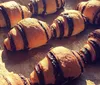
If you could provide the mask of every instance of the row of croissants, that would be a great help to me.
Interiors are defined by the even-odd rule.
[[[93,0],[81,2],[77,5],[76,10],[67,10],[63,12],[55,19],[51,25],[49,25],[45,22],[34,18],[29,18],[33,15],[31,14],[38,15],[45,15],[53,13],[57,11],[64,6],[65,1],[63,0],[31,0],[29,4],[29,11],[27,7],[26,7],[19,4],[14,1],[5,2],[0,4],[0,28],[4,28],[11,29],[8,33],[8,37],[4,40],[4,48],[10,51],[29,50],[46,44],[50,39],[60,39],[70,37],[74,35],[78,34],[88,28],[88,26],[100,27],[100,1],[98,0]],[[70,50],[64,47],[57,47],[52,49],[47,53],[46,57],[42,60],[36,65],[35,64],[34,70],[30,75],[30,79],[27,78],[22,75],[19,75],[15,73],[9,73],[8,72],[6,76],[0,74],[0,78],[1,80],[0,85],[66,85],[66,83],[80,76],[80,74],[84,71],[84,67],[86,64],[90,64],[96,62],[99,60],[100,52],[100,30],[98,29],[89,34],[88,39],[86,43],[82,49],[78,52],[74,51],[75,50]],[[53,10],[51,6],[51,4],[53,6]]]

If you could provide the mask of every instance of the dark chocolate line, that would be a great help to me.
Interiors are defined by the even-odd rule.
[[[3,77],[6,81],[8,85],[12,85],[10,81],[4,76],[2,74]]]
[[[77,59],[81,69],[82,74],[84,71],[83,67],[81,62],[73,51],[71,51],[73,54]]]
[[[31,0],[33,4],[34,10],[34,14],[37,15],[38,13],[38,5],[36,1],[37,0]]]
[[[56,1],[56,9],[58,10],[59,9],[59,5],[58,0],[54,0]]]
[[[64,36],[64,26],[62,21],[61,20],[57,20],[58,26],[59,26],[60,34],[59,38],[62,39]]]
[[[45,15],[46,11],[46,0],[42,0],[43,3],[43,7],[44,11],[43,10],[42,15]]]
[[[91,40],[89,42],[93,47],[95,51],[96,55],[96,60],[95,61],[99,59],[100,59],[100,47],[95,41]]]
[[[81,51],[85,56],[87,64],[88,63],[92,63],[92,57],[90,52],[87,48],[83,48],[83,50]]]
[[[98,15],[100,12],[100,8],[96,13],[93,19],[93,24],[96,24],[96,19],[98,19]],[[100,24],[99,22],[98,24]]]
[[[22,8],[19,3],[18,5],[21,11],[22,17],[23,20],[24,18],[24,13]]]
[[[44,75],[42,71],[42,69],[41,69],[39,64],[35,65],[35,68],[34,69],[37,74],[39,81],[39,85],[46,85],[45,82]],[[36,84],[37,84],[37,83],[36,82]]]
[[[11,24],[10,19],[4,7],[2,6],[0,6],[0,11],[1,11],[3,15],[7,26],[5,27],[11,29]]]
[[[86,64],[86,61],[80,52],[79,53],[77,52],[81,58],[84,64]]]
[[[25,77],[21,74],[19,74],[19,76],[22,80],[24,84],[24,85],[28,85],[28,82],[27,82]]]
[[[61,85],[65,80],[66,79],[67,81],[67,78],[64,78],[64,75],[60,66],[57,60],[52,52],[49,52],[47,55],[48,58],[52,64],[55,78],[56,79],[55,82],[56,85]]]
[[[49,40],[49,36],[46,29],[40,21],[38,21],[38,22],[44,30],[46,35],[47,41]]]
[[[18,24],[17,27],[17,28],[20,33],[23,40],[24,48],[26,51],[28,48],[28,42],[27,37],[25,31],[22,26]]]
[[[14,51],[16,51],[16,46],[14,42],[14,40],[12,36],[12,34],[8,34],[8,37],[10,41],[11,50]]]
[[[84,22],[84,30],[87,29],[89,24],[89,20],[82,14],[81,14],[83,18]]]
[[[62,0],[60,0],[61,2],[61,7],[63,7],[63,3]]]
[[[67,14],[63,15],[61,15],[65,18],[66,18],[68,26],[68,36],[69,38],[72,34],[74,29],[74,23],[72,17],[71,17]]]
[[[51,29],[53,30],[53,38],[55,39],[57,36],[56,30],[52,25]]]
[[[87,5],[88,5],[88,1],[83,7],[81,11],[82,15],[83,14],[85,10]]]

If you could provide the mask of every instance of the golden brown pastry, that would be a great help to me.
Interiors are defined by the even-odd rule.
[[[26,79],[23,75],[19,75],[11,72],[10,74],[10,72],[8,73],[0,74],[0,85],[30,85],[30,84],[27,78]]]
[[[51,31],[47,23],[33,18],[28,18],[24,19],[19,22],[18,23],[17,25],[13,27],[13,28],[8,34],[8,38],[5,39],[4,44],[7,49],[11,51],[14,51],[26,49],[30,49],[38,47],[43,45],[47,43],[46,42],[51,38]]]
[[[14,1],[10,1],[8,2],[0,3],[0,28],[10,28],[14,26],[16,24],[18,24],[16,23],[20,21],[20,20],[31,16],[31,13],[26,6],[21,5],[18,3]]]
[[[87,25],[88,21],[85,17],[85,16],[80,13],[79,11],[73,10],[67,10],[63,12],[60,14],[61,15],[57,17],[53,22],[51,26],[52,31],[53,33],[52,34],[54,38],[58,38],[69,37],[77,34],[81,32],[86,28],[87,28]]]
[[[89,20],[92,24],[98,24],[99,26],[100,22],[100,1],[98,0],[89,0],[91,1],[82,2],[77,5],[77,10],[81,11],[81,13],[83,13]]]
[[[37,15],[40,14],[45,15],[49,14],[54,13],[58,10],[64,6],[65,0],[30,0],[29,6],[30,10],[31,11],[33,15]]]
[[[47,56],[36,65],[33,72],[30,75],[30,81],[32,85],[50,85],[48,84],[53,85],[53,84],[56,85],[63,85],[63,84],[76,78],[79,76],[80,76],[81,72],[83,72],[84,66],[84,64],[78,53],[75,52],[63,47],[57,47],[52,49],[48,52]]]
[[[83,46],[85,47],[81,49],[79,53],[80,53],[81,57],[82,55],[84,59],[87,63],[91,63],[97,61],[99,58],[100,60],[100,30],[98,30],[100,29],[96,30],[92,32],[89,34],[87,43]]]

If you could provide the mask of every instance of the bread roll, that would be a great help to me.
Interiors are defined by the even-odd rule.
[[[31,16],[31,13],[26,6],[21,5],[18,3],[14,1],[10,1],[8,2],[0,3],[0,28],[5,28],[9,29],[19,22],[20,20]]]
[[[63,12],[60,14],[61,15],[57,17],[53,22],[51,26],[52,32],[54,38],[59,38],[68,37],[78,34],[84,30],[86,28],[87,28],[88,21],[85,17],[85,16],[80,13],[79,11],[73,10],[67,10]]]
[[[7,49],[11,51],[15,51],[29,49],[35,48],[46,44],[47,42],[51,37],[51,31],[47,23],[33,18],[28,18],[24,19],[19,22],[18,23],[14,28],[13,26],[13,28],[8,34],[8,38],[5,39],[4,44]]]
[[[32,85],[50,85],[48,84],[53,85],[60,85],[64,84],[64,83],[72,80],[78,77],[78,75],[79,77],[82,71],[83,73],[84,65],[84,64],[82,60],[78,54],[78,53],[75,52],[63,47],[57,47],[52,49],[51,48],[50,52],[48,52],[47,56],[36,65],[33,72],[30,75],[30,81]]]
[[[45,15],[54,13],[58,10],[64,6],[65,0],[30,0],[29,6],[30,10],[31,11],[33,15],[37,15],[40,14]]]
[[[77,10],[81,11],[81,13],[82,13],[89,19],[90,23],[95,24],[100,26],[100,1],[98,0],[89,0],[91,1],[82,2],[77,5]]]

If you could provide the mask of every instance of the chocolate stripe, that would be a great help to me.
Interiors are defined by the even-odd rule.
[[[46,12],[46,0],[42,0],[43,4],[43,7],[44,11],[42,12],[43,16]]]
[[[52,25],[51,29],[53,30],[53,38],[56,38],[57,36],[56,30]]]
[[[10,19],[4,7],[2,6],[0,6],[0,11],[1,11],[3,15],[7,26],[5,27],[11,29],[11,24]]]
[[[86,61],[82,55],[82,54],[77,52],[82,60],[85,65],[86,63]]]
[[[68,26],[68,36],[69,38],[72,34],[74,29],[74,23],[72,17],[71,17],[67,14],[63,14],[65,15],[61,15],[65,18],[66,18]]]
[[[24,85],[28,85],[28,83],[25,77],[21,74],[19,74],[19,76],[22,80],[24,84]]]
[[[27,37],[25,31],[22,26],[18,24],[17,27],[17,28],[20,33],[23,40],[24,48],[26,51],[28,48],[28,42]]]
[[[93,47],[95,51],[96,55],[96,60],[100,59],[100,47],[95,41],[91,40],[89,42]]]
[[[81,11],[81,13],[84,13],[84,9],[85,11],[87,4],[88,6],[88,1],[83,7]]]
[[[42,71],[42,69],[41,69],[39,64],[35,65],[34,71],[35,70],[36,71],[39,81],[39,85],[46,85],[45,82],[44,75]],[[37,85],[37,83],[35,84]]]
[[[38,5],[36,1],[37,0],[31,0],[33,4],[34,10],[34,14],[37,15],[38,13]]]
[[[11,33],[10,35],[9,33],[8,37],[10,42],[11,49],[12,51],[16,51],[16,44],[15,46],[14,40]]]
[[[81,69],[82,74],[84,70],[83,69],[82,63],[81,62],[74,52],[72,51],[71,51],[73,54],[77,59]]]
[[[43,25],[39,20],[38,22],[44,30],[46,35],[47,41],[49,40],[49,36],[47,32],[47,31]]]
[[[62,0],[60,0],[61,2],[61,7],[63,7],[63,3]]]
[[[57,60],[52,52],[49,52],[47,55],[48,58],[52,64],[55,77],[56,81],[55,82],[56,85],[61,85],[65,80],[64,75],[60,66]]]
[[[98,16],[100,12],[100,8],[96,13],[93,19],[93,24],[96,24],[96,20],[98,19]],[[99,22],[98,24],[100,24]]]
[[[22,8],[19,3],[18,5],[21,11],[22,17],[23,20],[24,18],[24,13]]]
[[[2,74],[3,77],[6,81],[8,85],[12,85],[10,81],[4,76]]]
[[[58,0],[54,0],[56,1],[56,9],[58,10],[59,9],[59,5]]]
[[[60,37],[60,39],[64,37],[64,26],[62,21],[61,20],[57,20],[58,26],[59,26],[60,34],[59,39]]]
[[[85,59],[85,61],[88,63],[91,63],[92,62],[92,58],[91,54],[87,48],[83,48],[83,50],[81,51],[85,56],[86,61]]]

